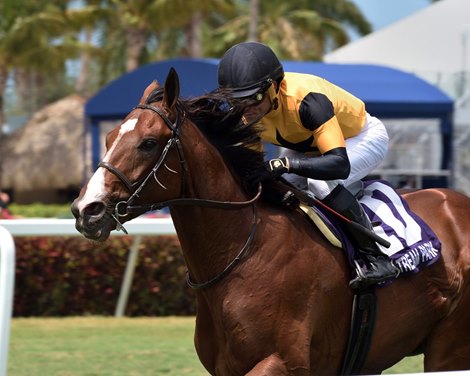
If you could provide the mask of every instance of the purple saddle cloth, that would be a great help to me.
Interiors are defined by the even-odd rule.
[[[389,248],[378,245],[382,252],[388,255],[400,270],[402,274],[417,273],[421,268],[432,264],[438,260],[440,256],[441,244],[435,233],[418,215],[411,211],[405,200],[400,197],[396,191],[388,182],[381,180],[369,180],[364,182],[364,194],[359,200],[374,226],[374,232],[391,243]],[[327,210],[318,205],[316,212],[323,218],[326,224],[338,237],[341,241],[351,267],[355,267],[354,260],[361,258],[342,229],[340,220]]]

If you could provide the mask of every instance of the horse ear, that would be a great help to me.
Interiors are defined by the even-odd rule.
[[[159,86],[158,82],[155,80],[150,84],[148,85],[139,101],[139,104],[144,104],[146,101],[151,92],[158,88]]]
[[[175,69],[171,67],[167,76],[164,87],[164,94],[163,101],[169,109],[172,109],[175,105],[179,97],[180,91],[179,77]]]

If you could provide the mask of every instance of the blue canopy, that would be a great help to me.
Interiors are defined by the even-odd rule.
[[[162,85],[164,84],[166,77],[171,67],[175,68],[178,74],[180,81],[181,95],[184,97],[196,96],[214,90],[217,86],[217,68],[218,60],[214,59],[172,59],[154,63],[148,64],[126,74],[111,82],[97,93],[94,97],[90,98],[85,105],[85,116],[93,120],[123,119],[132,109],[137,104],[145,89],[152,81],[156,80]]]
[[[315,62],[303,62],[283,61],[285,71],[314,74],[325,78],[357,96],[366,103],[368,111],[375,116],[400,118],[407,117],[441,117],[453,112],[453,101],[440,90],[414,75],[383,66],[350,64],[334,64]],[[183,97],[196,96],[217,88],[217,59],[171,59],[145,65],[112,81],[87,102],[85,106],[85,116],[94,119],[117,119],[122,118],[136,105],[146,86],[155,80],[163,84],[169,69],[173,66],[179,74],[181,85],[181,93]]]
[[[283,61],[284,70],[318,75],[345,89],[363,100],[369,113],[380,118],[440,118],[443,146],[442,168],[446,169],[451,165],[452,147],[452,126],[453,100],[440,90],[414,75],[385,66],[356,64],[335,64],[315,62],[303,62]],[[99,163],[100,153],[99,121],[121,119],[126,116],[138,102],[146,86],[155,80],[163,84],[170,68],[175,67],[180,79],[181,93],[183,97],[197,96],[217,88],[217,59],[172,59],[145,65],[120,77],[107,85],[85,104],[85,115],[91,127],[92,137],[92,160],[94,167]]]

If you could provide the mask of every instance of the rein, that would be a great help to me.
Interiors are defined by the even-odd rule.
[[[128,200],[118,202],[114,208],[114,212],[110,215],[116,222],[116,230],[129,234],[122,224],[119,218],[124,218],[133,213],[143,213],[147,211],[157,210],[172,205],[196,205],[206,207],[226,209],[237,209],[252,206],[252,220],[250,233],[241,250],[222,272],[206,282],[200,283],[193,282],[188,271],[186,279],[188,284],[191,288],[199,290],[211,287],[228,275],[246,254],[255,236],[257,224],[257,210],[256,201],[260,198],[262,191],[262,185],[258,184],[258,190],[255,196],[249,200],[236,202],[194,198],[187,198],[183,197],[172,199],[157,203],[145,205],[132,205],[152,176],[157,182],[161,186],[165,189],[167,188],[157,180],[156,175],[159,169],[163,166],[171,172],[176,174],[178,172],[169,168],[165,162],[167,155],[171,148],[176,145],[180,163],[183,171],[181,183],[180,196],[184,196],[184,189],[185,173],[187,170],[187,166],[179,137],[179,129],[183,121],[179,118],[178,113],[173,123],[160,108],[150,105],[142,105],[135,106],[135,109],[148,109],[159,115],[172,132],[171,136],[166,145],[159,159],[147,176],[132,183],[122,171],[111,164],[103,161],[98,164],[98,167],[103,167],[118,177],[131,194]]]
[[[229,274],[242,259],[248,251],[250,246],[253,241],[256,232],[257,222],[257,212],[256,205],[252,204],[253,215],[252,216],[252,224],[250,234],[242,248],[235,258],[231,261],[225,269],[217,275],[211,279],[205,282],[201,283],[196,283],[192,281],[189,272],[187,273],[186,277],[186,281],[189,286],[194,289],[199,290],[205,289],[210,287],[217,283]],[[258,196],[258,195],[252,200],[254,203]],[[259,189],[258,194],[261,193],[261,189]]]

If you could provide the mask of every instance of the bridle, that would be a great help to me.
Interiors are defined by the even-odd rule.
[[[119,169],[111,164],[103,161],[98,164],[98,167],[103,167],[111,172],[119,178],[131,195],[127,200],[118,202],[115,206],[114,211],[111,215],[117,224],[117,229],[127,232],[121,223],[120,218],[126,217],[132,213],[143,213],[147,211],[157,210],[169,205],[168,202],[164,202],[142,206],[132,205],[148,182],[153,177],[162,187],[166,188],[158,181],[156,175],[162,166],[171,172],[176,174],[177,172],[169,168],[165,163],[167,155],[171,148],[176,144],[180,164],[182,168],[183,172],[180,191],[180,197],[183,193],[185,174],[187,167],[182,147],[179,138],[179,130],[181,122],[178,112],[173,123],[160,108],[150,105],[141,104],[135,107],[135,109],[147,109],[152,111],[160,116],[171,131],[171,136],[164,148],[157,162],[147,175],[137,181],[133,182]]]
[[[255,236],[257,223],[257,212],[256,201],[260,198],[262,190],[261,184],[258,185],[258,190],[255,196],[249,200],[236,202],[184,197],[185,177],[187,170],[187,166],[179,136],[179,130],[184,120],[184,116],[181,118],[177,110],[174,123],[159,107],[146,104],[140,104],[133,109],[151,110],[161,118],[171,131],[171,136],[154,166],[146,176],[133,182],[118,168],[107,162],[101,162],[97,165],[106,169],[119,178],[126,188],[131,194],[127,200],[118,202],[115,206],[111,216],[116,222],[116,230],[121,231],[127,234],[126,230],[119,219],[124,218],[133,213],[143,213],[149,211],[157,210],[172,205],[195,205],[207,207],[226,209],[237,209],[252,206],[252,216],[251,231],[241,250],[223,271],[213,278],[203,283],[193,283],[188,272],[187,277],[187,282],[190,287],[194,289],[204,289],[210,287],[224,278],[240,261],[246,254]],[[182,174],[180,193],[180,197],[156,203],[145,205],[133,205],[134,201],[138,198],[141,192],[152,177],[156,180],[159,185],[166,189],[158,180],[156,175],[162,166],[172,173],[178,173],[166,165],[165,161],[169,152],[176,145]]]

